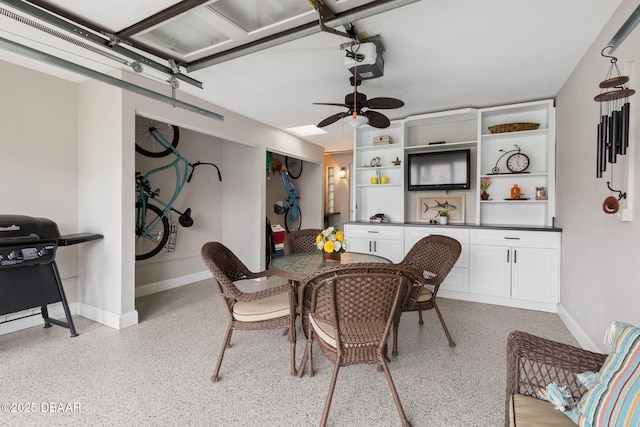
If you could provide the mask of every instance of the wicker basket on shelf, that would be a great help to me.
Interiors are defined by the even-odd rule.
[[[520,122],[516,123],[510,123],[492,126],[488,127],[489,131],[493,134],[510,132],[525,131],[534,130],[539,127],[539,123],[527,123]]]

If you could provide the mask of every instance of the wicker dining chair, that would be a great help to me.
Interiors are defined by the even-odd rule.
[[[406,276],[399,273],[399,266],[391,264],[347,264],[322,271],[309,278],[304,284],[309,296],[308,307],[307,354],[309,367],[313,366],[311,346],[313,340],[317,340],[323,355],[335,365],[322,416],[321,426],[325,426],[327,421],[338,374],[341,367],[354,364],[376,364],[384,371],[397,409],[404,426],[411,426],[405,414],[387,364],[386,344],[394,318],[411,286]]]
[[[284,242],[284,256],[297,253],[307,253],[316,251],[316,237],[323,231],[319,229],[303,229],[288,233],[285,237]]]
[[[461,246],[459,242],[451,237],[440,235],[430,235],[421,239],[414,245],[401,262],[401,264],[412,266],[423,272],[425,280],[425,286],[419,296],[415,299],[410,298],[402,307],[402,312],[419,311],[419,324],[423,326],[422,310],[435,309],[438,317],[449,342],[450,347],[455,347],[455,343],[452,339],[436,301],[436,297],[441,284],[447,276],[458,259],[461,252]],[[392,355],[397,356],[397,336],[400,317],[398,316],[394,325],[394,338]]]
[[[226,348],[230,346],[231,337],[233,330],[287,329],[290,343],[290,352],[291,375],[296,373],[295,362],[296,330],[295,326],[296,312],[296,296],[295,289],[288,284],[249,293],[243,292],[236,287],[234,282],[245,279],[252,279],[269,276],[269,272],[264,271],[256,273],[250,271],[238,258],[234,253],[221,243],[215,242],[210,242],[203,245],[201,255],[204,263],[211,272],[217,283],[229,317],[229,322],[215,370],[211,380],[216,383]]]

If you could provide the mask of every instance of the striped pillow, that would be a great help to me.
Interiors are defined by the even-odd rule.
[[[615,334],[613,339],[611,353],[606,359],[592,388],[583,396],[574,409],[565,413],[573,422],[583,427],[600,426],[640,426],[640,329],[621,322],[615,322]]]

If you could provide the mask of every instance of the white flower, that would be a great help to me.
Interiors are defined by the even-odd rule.
[[[336,240],[335,242],[334,240],[334,252],[335,250],[337,252],[341,250],[342,246],[341,242]]]
[[[318,250],[322,250],[324,246],[324,241],[321,241],[317,243],[317,248]]]
[[[335,234],[331,234],[328,238],[329,241],[331,241],[335,242],[336,240],[336,236]]]

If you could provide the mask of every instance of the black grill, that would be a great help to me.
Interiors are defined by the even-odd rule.
[[[77,336],[55,260],[55,256],[58,246],[67,246],[103,238],[101,234],[84,233],[61,236],[56,223],[48,219],[19,215],[0,215],[0,316],[29,309],[40,307],[45,327],[49,327],[53,324],[69,328],[72,337]],[[47,304],[61,302],[66,316],[67,322],[49,318]]]

